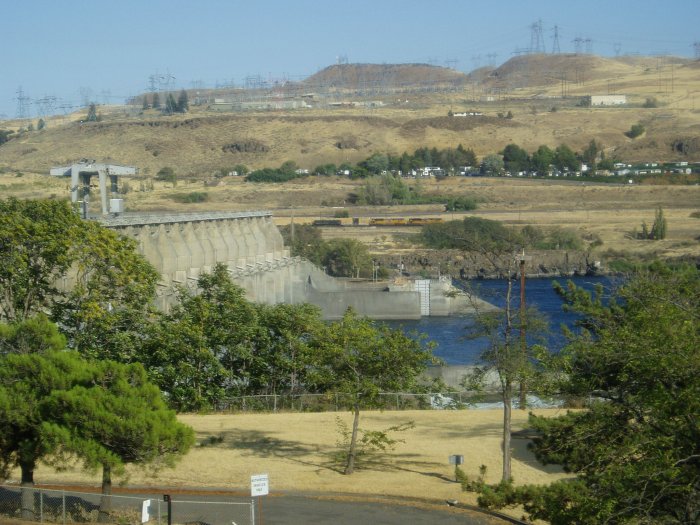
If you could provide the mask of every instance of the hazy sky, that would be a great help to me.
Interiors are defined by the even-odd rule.
[[[700,0],[655,1],[651,0],[357,0],[353,1],[269,0],[0,0],[0,34],[3,43],[0,58],[0,119],[17,117],[19,87],[23,90],[30,116],[36,119],[41,101],[55,97],[54,108],[80,105],[83,100],[118,103],[149,88],[149,75],[171,75],[174,89],[230,83],[243,84],[248,75],[299,80],[347,56],[349,63],[432,63],[467,71],[489,63],[501,64],[513,56],[514,51],[532,46],[532,25],[541,19],[542,43],[547,53],[553,51],[554,27],[558,26],[560,52],[574,52],[574,39],[589,39],[593,53],[601,55],[629,54],[695,56],[695,43],[700,41]]]

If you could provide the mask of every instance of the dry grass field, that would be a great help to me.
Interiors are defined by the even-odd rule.
[[[636,184],[628,185],[597,184],[578,181],[538,181],[515,178],[486,178],[456,177],[438,181],[432,180],[408,183],[420,186],[422,192],[449,195],[469,195],[479,200],[479,207],[468,215],[501,221],[515,227],[531,224],[545,228],[573,228],[586,238],[599,237],[603,243],[591,254],[604,260],[610,251],[660,257],[700,256],[700,218],[690,216],[700,210],[700,186]],[[171,184],[155,182],[153,191],[139,191],[138,181],[128,181],[134,190],[124,196],[127,210],[138,212],[170,212],[271,210],[278,225],[309,222],[315,219],[332,217],[341,208],[351,216],[365,217],[386,215],[407,216],[438,214],[446,220],[459,219],[466,215],[462,213],[444,213],[440,205],[368,207],[351,206],[347,203],[349,194],[358,192],[363,182],[337,177],[309,177],[281,184],[250,184],[237,177],[228,177],[218,186],[206,187],[201,180],[183,180],[174,189]],[[54,197],[65,198],[68,194],[69,180],[28,173],[21,177],[4,173],[0,177],[0,193],[3,197],[13,195],[21,198]],[[326,229],[323,235],[353,237],[365,242],[373,253],[398,252],[413,248],[405,243],[406,233],[414,233],[418,229],[364,228]],[[652,242],[635,239],[630,235],[633,230],[640,230],[642,222],[652,224],[657,206],[662,207],[668,222],[668,236],[665,240]],[[182,204],[173,200],[173,194],[186,194],[196,191],[208,192],[209,201],[196,204]]]
[[[271,491],[327,492],[379,496],[402,496],[430,500],[456,499],[464,503],[475,503],[475,495],[461,491],[460,485],[454,482],[454,467],[448,464],[448,455],[463,454],[465,461],[463,469],[469,476],[477,476],[480,464],[488,467],[487,481],[498,482],[501,471],[501,434],[502,414],[501,410],[405,411],[366,412],[361,416],[360,427],[364,429],[382,429],[413,420],[415,427],[395,436],[403,440],[396,448],[350,476],[345,476],[333,457],[338,450],[337,417],[351,425],[350,412],[211,415],[182,415],[179,419],[195,428],[198,444],[174,469],[165,469],[154,475],[132,469],[127,485],[179,488],[211,488],[247,492],[251,474],[269,473]],[[527,450],[527,439],[513,439],[513,476],[517,483],[547,483],[565,476],[558,468],[541,466]],[[36,471],[35,480],[43,484],[62,484],[75,483],[99,485],[100,475],[87,475],[79,470],[57,473],[46,466]],[[526,411],[514,411],[513,430],[521,430],[528,420]],[[552,410],[536,410],[538,414],[556,415],[560,411]]]

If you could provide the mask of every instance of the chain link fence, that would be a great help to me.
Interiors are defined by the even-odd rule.
[[[3,517],[23,520],[29,522],[66,524],[85,523],[104,523],[116,525],[135,525],[143,523],[154,525],[166,525],[170,523],[174,525],[254,525],[254,502],[250,499],[241,498],[237,501],[217,496],[192,496],[180,495],[171,497],[168,503],[162,494],[122,495],[114,494],[104,497],[99,493],[26,487],[15,485],[0,485],[0,524]]]
[[[338,393],[325,393],[323,394],[279,394],[243,396],[224,399],[217,402],[214,409],[220,412],[261,412],[293,411],[306,412],[336,411],[352,409],[352,396]],[[477,398],[476,392],[465,391],[461,392],[403,393],[379,393],[379,405],[383,408],[389,410],[444,409],[455,409],[466,408],[478,401],[483,401],[483,396]]]

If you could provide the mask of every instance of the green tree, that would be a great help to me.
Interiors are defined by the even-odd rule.
[[[504,163],[502,155],[491,154],[486,156],[483,160],[481,166],[481,173],[489,175],[502,175],[504,168]]]
[[[542,345],[549,330],[547,322],[535,308],[526,308],[521,304],[516,309],[513,298],[513,279],[508,278],[503,309],[482,311],[477,306],[473,324],[470,324],[468,338],[488,338],[489,344],[480,356],[480,363],[464,380],[470,389],[480,390],[488,374],[493,371],[497,374],[500,385],[500,395],[503,406],[502,449],[502,481],[507,482],[511,479],[512,449],[511,443],[513,398],[517,395],[516,387],[520,386],[519,407],[524,410],[526,402],[526,385],[533,386],[541,382],[538,378],[538,363],[547,349]],[[512,274],[515,268],[510,268]]]
[[[237,174],[239,176],[246,176],[249,172],[249,171],[248,167],[242,164],[236,164],[233,169]]]
[[[52,309],[52,319],[60,324],[63,333],[68,337],[70,347],[91,358],[110,359],[122,362],[131,362],[140,343],[145,325],[153,315],[152,306],[160,276],[153,266],[138,252],[136,242],[92,221],[83,221],[81,225],[81,233],[72,246],[80,255],[72,265],[73,285],[62,300],[56,300]]]
[[[505,169],[513,173],[515,173],[529,169],[530,160],[527,152],[522,148],[515,144],[508,144],[502,152]]]
[[[144,93],[142,103],[142,108],[143,110],[147,110],[151,107],[148,100],[148,95]]]
[[[39,312],[47,312],[53,320],[57,321],[68,338],[69,346],[94,357],[108,357],[123,361],[130,354],[139,338],[140,326],[145,322],[159,276],[153,268],[136,250],[136,243],[94,222],[82,221],[65,201],[22,201],[10,199],[0,202],[0,286],[0,319],[13,323],[32,318]],[[65,279],[73,286],[59,288],[56,284]]]
[[[323,257],[328,248],[323,240],[319,228],[309,224],[293,224],[280,227],[280,231],[284,240],[284,245],[289,247],[292,255],[302,257],[307,259],[318,266],[323,266]]]
[[[630,129],[624,134],[628,137],[632,139],[636,138],[640,136],[645,132],[645,128],[644,127],[641,123],[637,123],[637,124],[632,125]]]
[[[109,361],[102,361],[94,364],[92,386],[78,385],[69,390],[58,391],[51,396],[46,408],[56,414],[56,423],[71,432],[69,448],[82,459],[87,469],[102,468],[102,495],[99,512],[99,522],[108,522],[111,511],[112,475],[123,474],[125,465],[134,464],[156,468],[173,465],[175,460],[186,453],[194,441],[194,433],[191,428],[177,421],[175,413],[167,409],[158,388],[148,380],[145,370],[140,364],[125,365]]]
[[[357,440],[361,408],[380,407],[382,402],[379,392],[393,392],[410,390],[416,385],[418,377],[432,360],[432,349],[423,347],[419,341],[409,338],[400,330],[393,330],[384,325],[378,325],[367,319],[358,317],[352,310],[348,310],[342,320],[332,323],[321,343],[324,368],[321,373],[325,377],[330,391],[344,394],[350,398],[353,415],[353,423],[344,474],[352,474],[355,467]]]
[[[79,255],[75,247],[83,225],[80,219],[67,202],[44,200],[46,201],[19,200],[13,198],[0,201],[0,288],[4,291],[0,295],[0,319],[12,322],[24,320],[45,309],[51,309],[54,303],[64,297],[65,292],[57,288],[56,283],[65,276]]]
[[[260,387],[258,371],[264,366],[261,356],[254,352],[254,342],[258,336],[257,312],[252,304],[245,299],[243,290],[232,282],[225,265],[218,264],[210,274],[202,274],[198,280],[198,293],[194,294],[186,289],[180,290],[177,304],[152,327],[143,347],[143,354],[140,358],[152,379],[166,395],[171,406],[179,411],[207,409],[215,405],[225,394],[242,395]]]
[[[7,475],[8,469],[17,466],[21,468],[21,518],[27,520],[34,520],[34,499],[33,495],[34,473],[37,463],[56,454],[71,435],[70,430],[56,422],[57,414],[52,406],[52,398],[62,391],[69,390],[80,385],[89,387],[92,378],[89,367],[77,354],[61,351],[48,353],[10,354],[0,357],[0,473]]]
[[[308,304],[293,305],[289,304],[279,304],[271,306],[258,305],[258,322],[260,326],[254,345],[259,357],[258,362],[264,366],[257,372],[258,394],[296,394],[303,391],[312,391],[319,380],[316,373],[320,357],[317,347],[325,332],[325,325],[321,318],[320,310],[315,306]]]
[[[175,171],[172,167],[166,166],[158,170],[156,176],[156,180],[161,181],[168,182],[172,183],[173,187],[177,187],[177,177]]]
[[[546,175],[550,171],[550,167],[554,162],[555,152],[545,145],[541,145],[533,155],[532,154],[531,161],[532,167],[541,175]]]
[[[597,162],[598,156],[602,149],[599,144],[598,145],[594,139],[592,139],[584,150],[582,154],[582,160],[591,166],[594,171]]]
[[[347,239],[340,238],[336,239],[332,239],[325,244],[325,251],[322,258],[322,264],[329,275],[341,277],[358,277],[362,275],[367,276],[371,276],[371,259],[366,245],[354,239]]]
[[[178,111],[178,105],[176,99],[172,93],[168,93],[165,99],[165,114],[171,115]]]
[[[152,103],[152,107],[155,109],[159,109],[161,108],[161,104],[160,97],[158,92],[154,92],[153,94]]]
[[[9,141],[14,133],[14,131],[12,130],[0,130],[0,146],[4,144]]]
[[[667,228],[667,221],[664,216],[662,208],[659,206],[656,211],[654,220],[650,234],[652,239],[657,240],[661,240],[666,238]]]
[[[55,324],[49,321],[43,313],[36,314],[36,316],[8,324],[0,323],[0,355],[17,354],[46,353],[50,351],[60,351],[66,347],[66,339],[58,330]]]
[[[574,172],[580,170],[580,163],[572,149],[564,143],[556,148],[553,161],[554,165],[561,171],[569,171]]]
[[[389,169],[389,158],[386,154],[380,153],[374,153],[374,154],[361,163],[359,164],[371,173],[376,175],[380,174],[385,171]]]
[[[554,524],[644,523],[693,524],[700,520],[700,362],[700,274],[692,267],[674,271],[656,262],[648,270],[633,277],[619,288],[612,299],[606,300],[600,287],[592,294],[572,286],[559,290],[569,308],[582,315],[579,331],[570,333],[571,342],[561,353],[562,394],[589,400],[585,410],[554,418],[532,417],[532,425],[543,434],[535,440],[534,451],[541,461],[563,465],[566,470],[576,474],[576,478],[557,482],[547,487],[523,487],[512,489],[502,504],[524,504],[531,518],[546,520]]]
[[[98,120],[98,116],[95,103],[91,103],[89,106],[87,115],[86,120],[86,121],[91,122],[96,121]]]
[[[42,118],[40,118],[37,125],[37,130],[40,130],[45,129],[46,125],[46,123],[44,119]]]
[[[187,91],[183,89],[180,93],[177,100],[177,111],[181,113],[186,113],[189,109],[189,104]]]

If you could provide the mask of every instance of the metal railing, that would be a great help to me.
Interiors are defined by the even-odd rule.
[[[209,495],[179,495],[175,498],[149,493],[134,495],[113,494],[106,497],[97,492],[40,488],[35,486],[25,487],[17,485],[0,485],[0,524],[3,517],[19,519],[29,522],[66,524],[81,523],[104,523],[116,525],[126,525],[146,523],[153,525],[176,525],[189,523],[254,525],[254,503],[251,499],[240,498],[237,502],[228,497]]]

